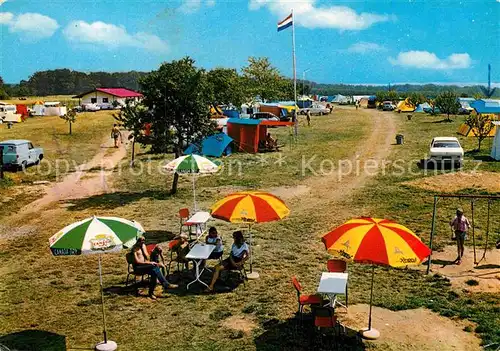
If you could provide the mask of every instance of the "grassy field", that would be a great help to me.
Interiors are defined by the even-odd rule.
[[[0,196],[11,199],[7,202],[2,202],[6,207],[16,210],[21,204],[25,204],[38,195],[26,189],[20,192],[11,185],[29,184],[41,180],[52,181],[59,179],[79,165],[89,161],[100,149],[104,139],[110,132],[113,122],[112,111],[100,111],[95,113],[82,113],[78,114],[76,123],[72,125],[72,135],[69,135],[69,128],[67,123],[62,119],[56,116],[46,117],[32,117],[22,123],[16,124],[9,130],[6,125],[0,125],[0,140],[19,139],[28,139],[37,147],[44,148],[44,159],[39,166],[30,167],[24,172],[5,172],[6,179],[0,182]],[[9,211],[5,211],[0,216],[6,215]]]
[[[125,350],[292,350],[323,349],[312,345],[310,332],[298,333],[295,322],[296,296],[289,279],[295,274],[309,292],[313,293],[328,256],[319,239],[334,224],[340,224],[350,216],[365,214],[395,219],[413,229],[426,240],[429,234],[433,192],[400,184],[426,175],[410,162],[414,174],[391,175],[391,171],[373,178],[351,196],[336,204],[318,199],[313,211],[306,210],[301,196],[291,199],[288,203],[292,211],[291,217],[283,221],[254,226],[255,269],[260,272],[262,278],[240,285],[231,277],[228,290],[223,284],[215,286],[220,293],[207,295],[198,290],[179,289],[156,302],[134,296],[133,290],[124,289],[126,266],[123,255],[103,255],[109,334]],[[156,171],[163,160],[173,156],[148,155],[147,150],[140,150],[139,165],[133,172],[126,167],[117,167],[114,177],[115,193],[74,201],[66,209],[33,219],[29,224],[38,228],[31,236],[17,236],[15,240],[0,242],[0,256],[4,264],[0,270],[0,313],[4,322],[0,325],[0,342],[21,348],[35,341],[42,350],[65,350],[66,343],[71,348],[91,348],[101,337],[97,269],[97,258],[93,256],[53,258],[47,250],[47,239],[64,225],[94,214],[122,216],[140,221],[148,231],[147,238],[151,241],[167,241],[178,231],[177,210],[192,203],[190,178],[181,178],[178,194],[169,196],[171,177]],[[301,138],[296,146],[283,148],[281,154],[256,155],[236,154],[224,160],[224,170],[218,175],[202,177],[197,182],[199,206],[204,209],[230,191],[245,188],[273,189],[285,186],[286,192],[304,184],[313,184],[316,177],[299,169],[303,156],[336,161],[352,156],[364,143],[372,127],[369,115],[362,111],[339,111],[330,116],[313,118],[313,128],[301,128]],[[439,276],[425,276],[419,271],[381,268],[376,268],[376,305],[394,310],[427,307],[448,317],[468,319],[478,324],[475,330],[485,343],[500,342],[500,297],[496,294],[475,294],[453,291],[448,280]],[[404,146],[392,146],[390,161],[422,158],[433,135],[453,135],[459,122],[434,123],[440,117],[420,116],[408,123],[400,116],[387,113],[387,118],[395,118],[398,129],[407,138]],[[368,302],[370,266],[350,265],[350,304]],[[442,205],[436,243],[441,246],[450,242],[443,222],[453,213],[454,204]],[[382,349],[375,344],[357,344],[355,339],[347,339],[343,349]],[[217,226],[227,240],[236,226],[217,222]],[[240,332],[231,327],[236,320],[250,328],[250,333]],[[500,163],[486,163],[483,167],[491,171],[500,171]],[[283,141],[288,139],[288,129],[273,131]],[[467,148],[473,148],[473,140],[463,141]],[[470,170],[473,157],[469,156],[466,168]],[[140,166],[145,170],[138,176]]]

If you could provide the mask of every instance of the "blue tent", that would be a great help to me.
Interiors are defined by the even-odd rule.
[[[197,154],[207,156],[220,157],[224,154],[229,156],[231,154],[231,150],[230,143],[234,140],[227,135],[223,133],[219,133],[206,137],[201,143],[192,143],[184,152],[184,154]]]
[[[426,102],[419,104],[415,110],[414,112],[419,112],[424,113],[425,111],[425,109],[431,109],[431,106]]]

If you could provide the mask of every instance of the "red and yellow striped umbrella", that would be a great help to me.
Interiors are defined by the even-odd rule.
[[[245,191],[229,195],[219,201],[212,206],[211,211],[212,217],[234,223],[259,223],[280,220],[288,216],[290,211],[284,202],[279,198],[269,193],[256,191]]]
[[[368,218],[356,218],[348,221],[327,234],[323,236],[322,240],[327,250],[338,257],[356,262],[377,264],[398,267],[420,264],[422,260],[430,255],[430,249],[409,229],[395,222],[386,219]]]

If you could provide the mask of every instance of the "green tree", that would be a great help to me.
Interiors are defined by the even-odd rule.
[[[210,117],[209,107],[212,102],[212,95],[206,72],[196,67],[193,59],[186,57],[180,60],[162,64],[159,69],[148,74],[140,83],[144,97],[142,102],[151,115],[151,140],[153,152],[165,152],[172,147],[176,157],[180,156],[184,147],[188,144],[208,135],[214,131],[215,126]],[[177,189],[178,175],[175,173],[171,192],[175,193]]]
[[[482,94],[480,93],[475,93],[473,96],[473,97],[475,100],[479,100],[483,98]]]
[[[447,120],[451,122],[450,115],[456,115],[461,107],[460,103],[459,103],[457,94],[454,92],[450,90],[441,93],[436,97],[435,102],[435,107],[439,108],[440,112],[447,115]]]
[[[386,94],[386,99],[390,101],[395,102],[399,100],[399,94],[394,90],[389,90]]]
[[[8,99],[9,97],[9,95],[6,90],[4,86],[4,82],[2,77],[0,75],[0,99]]]
[[[148,111],[147,107],[141,104],[137,104],[131,100],[127,100],[124,106],[123,105],[118,114],[113,114],[113,116],[118,123],[131,132],[131,136],[133,137],[134,141],[138,142],[142,144],[149,144],[149,140],[143,133],[145,129],[146,124],[152,122],[152,114]]]
[[[213,104],[217,105],[221,104],[225,105],[232,104],[238,108],[246,101],[248,93],[245,90],[245,86],[243,82],[243,78],[239,75],[235,69],[215,68],[207,73],[207,79],[212,99]]]
[[[413,92],[409,94],[408,93],[407,99],[408,103],[414,108],[415,108],[420,104],[425,102],[426,100],[425,96],[422,94],[417,92]]]
[[[376,92],[376,101],[379,103],[383,103],[381,102],[386,101],[387,93],[386,91],[381,90]]]
[[[258,96],[264,101],[273,100],[278,99],[282,94],[282,89],[285,84],[284,79],[280,74],[277,68],[273,67],[267,58],[261,58],[249,57],[248,62],[248,66],[242,67],[243,76],[248,87],[251,98]]]
[[[489,136],[495,125],[493,124],[491,119],[488,115],[476,114],[472,114],[466,117],[465,123],[471,128],[474,135],[478,141],[478,146],[477,151],[480,151],[482,142],[485,139]]]
[[[68,123],[69,123],[69,132],[70,136],[72,133],[72,124],[76,122],[76,112],[73,110],[69,110],[65,115],[59,117],[63,119]]]

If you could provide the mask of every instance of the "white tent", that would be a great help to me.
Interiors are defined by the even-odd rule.
[[[44,116],[45,114],[45,109],[44,102],[42,101],[38,101],[33,104],[33,115],[36,116]]]
[[[44,107],[45,105],[44,115],[47,116],[62,116],[66,114],[67,110],[66,106],[64,106],[60,105],[60,102],[45,102]]]
[[[496,132],[493,142],[492,148],[491,155],[492,158],[498,161],[500,161],[500,121],[494,121],[493,123],[497,125]]]
[[[348,103],[349,100],[348,97],[344,96],[340,94],[338,94],[334,96],[331,102],[333,103],[344,104]]]

